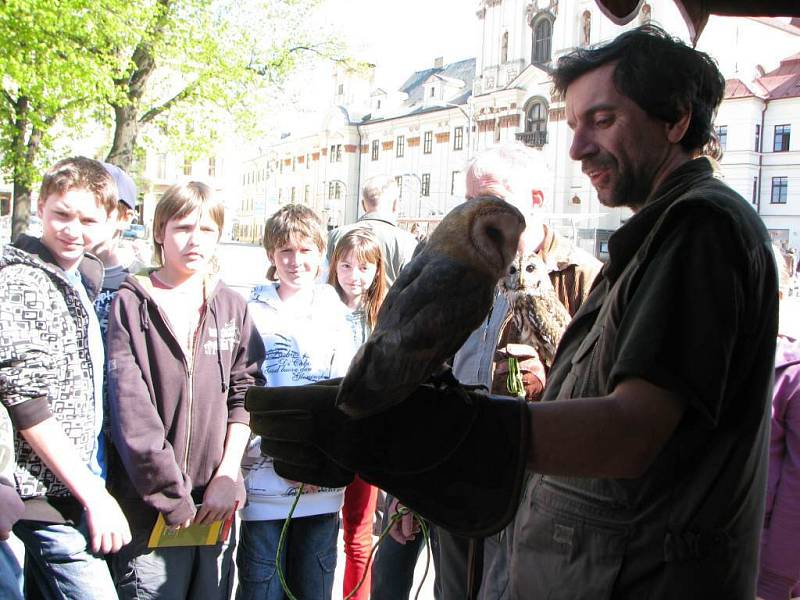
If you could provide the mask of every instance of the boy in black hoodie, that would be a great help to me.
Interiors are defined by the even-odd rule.
[[[128,524],[116,501],[106,492],[100,432],[103,417],[102,386],[104,355],[99,325],[91,302],[102,280],[102,263],[85,251],[95,243],[117,201],[117,187],[100,162],[83,157],[60,160],[44,175],[38,201],[38,213],[44,229],[40,240],[24,235],[4,249],[0,262],[0,397],[16,430],[14,450],[16,488],[25,505],[23,515],[12,529],[26,546],[26,586],[35,583],[44,596],[104,600],[115,593],[106,562],[94,554],[115,552],[131,539]]]

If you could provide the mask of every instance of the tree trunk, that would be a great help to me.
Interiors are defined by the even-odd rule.
[[[22,169],[16,165],[13,175],[14,206],[12,216],[12,230],[11,237],[12,241],[27,230],[29,221],[32,188],[30,174],[36,160],[41,143],[43,131],[37,127],[33,127],[29,138],[24,147],[24,161]]]
[[[31,196],[31,186],[19,180],[15,177],[13,188],[14,201],[13,205],[11,241],[15,241],[21,233],[25,233],[28,227],[30,210]]]
[[[138,114],[137,106],[133,103],[123,105],[114,105],[115,120],[114,139],[110,150],[107,156],[106,161],[114,164],[126,171],[130,171],[133,160],[134,150],[136,146],[139,129]]]
[[[139,130],[141,125],[140,116],[142,99],[145,93],[149,79],[156,66],[153,46],[161,40],[166,26],[170,21],[174,0],[157,0],[160,9],[155,13],[155,20],[134,50],[131,59],[134,69],[128,78],[116,82],[127,101],[123,105],[112,104],[115,115],[114,139],[106,160],[118,166],[126,171],[130,171],[133,161]]]
[[[12,144],[14,157],[13,178],[13,203],[11,241],[15,241],[19,235],[27,230],[29,221],[31,186],[23,164],[26,154],[26,138],[29,126],[28,114],[29,108],[29,99],[21,94],[14,104],[15,115],[14,126],[14,138]]]

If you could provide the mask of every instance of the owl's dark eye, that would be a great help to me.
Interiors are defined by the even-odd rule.
[[[512,275],[516,273],[517,271],[516,267],[512,266],[509,269],[509,274]]]
[[[533,265],[527,265],[526,268],[526,272],[531,273],[533,273],[535,269]]]

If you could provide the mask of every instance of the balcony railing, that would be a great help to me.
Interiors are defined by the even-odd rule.
[[[517,133],[516,135],[516,139],[523,142],[526,146],[540,148],[544,146],[547,142],[547,130],[543,131],[537,131]]]

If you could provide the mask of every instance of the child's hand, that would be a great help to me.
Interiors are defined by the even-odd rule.
[[[94,553],[104,554],[117,552],[125,545],[131,541],[131,534],[127,520],[115,499],[103,489],[95,494],[85,508],[91,543],[91,548]]]
[[[167,526],[167,529],[171,531],[176,531],[187,528],[191,525],[193,520],[191,517],[182,522],[171,526]]]
[[[234,509],[237,500],[239,484],[228,476],[214,476],[206,488],[203,498],[203,503],[194,519],[194,523],[208,525],[215,521],[224,520],[229,516]]]
[[[392,525],[389,531],[389,535],[397,542],[404,545],[409,541],[413,541],[420,530],[420,526],[416,519],[414,514],[406,509],[405,513]],[[390,505],[388,513],[390,517],[404,508],[395,497]]]

